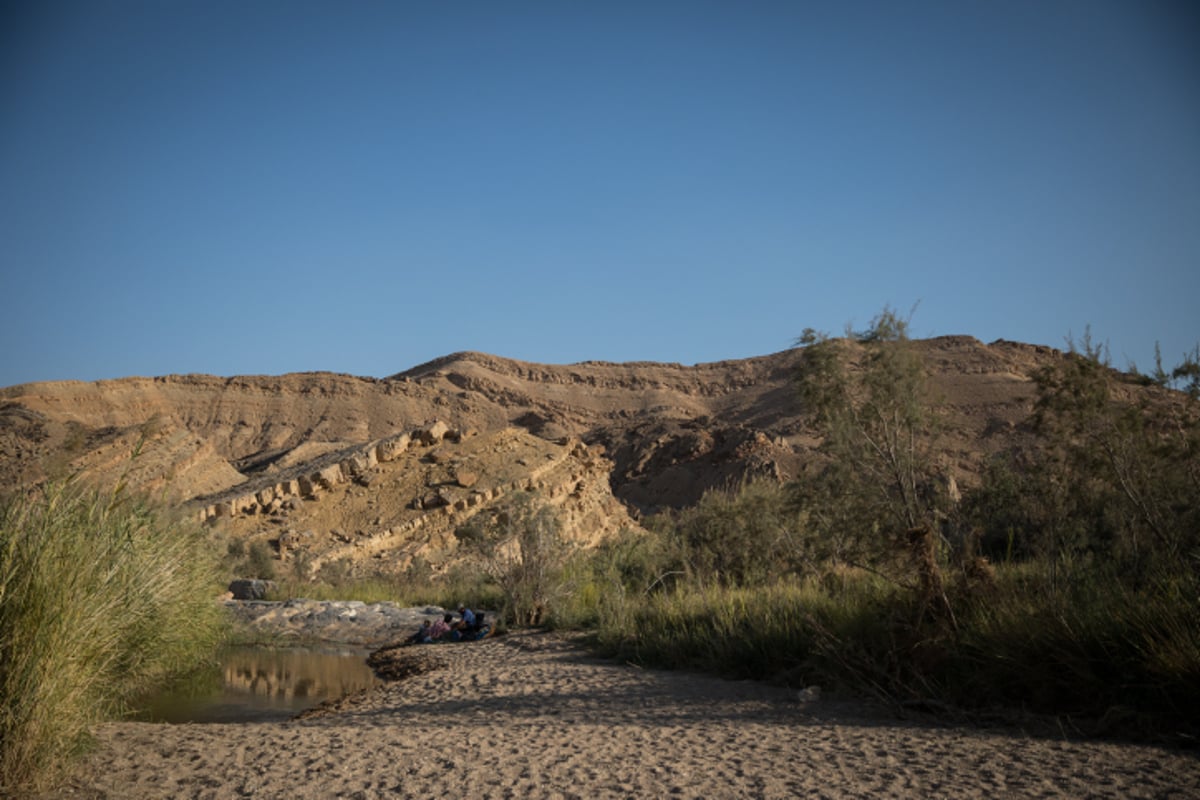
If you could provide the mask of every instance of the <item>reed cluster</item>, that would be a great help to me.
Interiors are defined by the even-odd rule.
[[[6,790],[44,786],[69,759],[87,746],[89,726],[124,711],[130,699],[209,656],[223,633],[224,617],[215,601],[219,589],[212,546],[197,528],[170,519],[149,501],[126,495],[120,488],[106,493],[64,480],[8,498],[0,505],[0,787]]]

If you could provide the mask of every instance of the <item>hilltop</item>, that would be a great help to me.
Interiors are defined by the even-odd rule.
[[[382,379],[327,373],[225,377],[181,375],[101,381],[32,383],[0,389],[0,480],[10,487],[32,484],[51,474],[78,473],[159,493],[203,520],[218,520],[240,536],[266,538],[284,554],[295,549],[316,564],[339,558],[376,571],[399,570],[417,557],[433,561],[451,557],[453,526],[516,489],[537,488],[560,505],[575,536],[588,541],[637,522],[645,513],[693,504],[709,489],[734,485],[752,475],[789,481],[812,463],[819,441],[813,436],[793,383],[802,348],[764,356],[689,366],[649,362],[543,365],[474,352],[454,353]],[[988,454],[1027,442],[1035,371],[1063,356],[1055,349],[1004,341],[984,344],[970,337],[952,336],[918,341],[947,415],[942,435],[946,477],[966,486],[973,482]]]

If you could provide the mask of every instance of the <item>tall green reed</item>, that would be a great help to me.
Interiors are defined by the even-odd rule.
[[[1004,568],[997,570],[997,590],[961,605],[961,633],[946,649],[948,654],[936,679],[942,694],[955,705],[967,707],[1005,706],[1078,718],[1082,727],[1095,732],[1144,733],[1153,729],[1182,731],[1196,726],[1188,710],[1200,706],[1200,578],[1183,574],[1165,575],[1132,587],[1104,567],[1078,572],[1069,586],[1030,583],[1027,573],[1014,575]]]
[[[788,682],[812,682],[832,676],[822,660],[828,630],[849,631],[874,604],[864,602],[877,593],[874,581],[867,579],[860,587],[860,597],[854,600],[833,597],[815,581],[782,581],[751,587],[680,586],[672,591],[631,598],[621,607],[605,607],[595,638],[600,648],[616,656],[654,666],[705,670],[735,678],[773,679]]]
[[[8,498],[0,507],[0,786],[8,788],[46,785],[87,744],[89,726],[124,710],[131,699],[210,654],[223,632],[224,618],[216,601],[215,553],[198,528],[172,520],[146,500],[126,495],[120,488],[105,493],[63,480]]]
[[[753,678],[800,686],[814,683],[872,698],[900,710],[912,706],[965,712],[1029,712],[1057,716],[1085,733],[1186,738],[1199,732],[1188,711],[1200,705],[1200,579],[1175,574],[1132,588],[1106,572],[1079,573],[1067,591],[1044,570],[1025,564],[997,568],[992,582],[983,587],[955,574],[948,585],[957,618],[954,626],[920,617],[920,602],[912,592],[863,572],[844,573],[835,580],[783,580],[751,586],[721,587],[683,583],[664,593],[625,593],[618,602],[599,603],[593,639],[602,653],[649,666],[703,670],[733,678]]]

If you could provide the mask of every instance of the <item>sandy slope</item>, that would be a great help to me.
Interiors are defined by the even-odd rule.
[[[1196,755],[1152,747],[1029,738],[1018,733],[898,722],[858,705],[823,700],[802,704],[795,692],[754,683],[639,669],[592,658],[563,638],[545,634],[519,634],[475,644],[421,647],[445,666],[342,702],[334,708],[306,719],[277,724],[167,726],[139,723],[110,723],[98,729],[99,749],[59,796],[99,798],[438,798],[795,797],[1180,798],[1200,796],[1200,761]]]

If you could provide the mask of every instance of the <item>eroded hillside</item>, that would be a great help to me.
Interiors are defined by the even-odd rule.
[[[247,537],[269,536],[286,551],[310,540],[305,558],[364,557],[396,569],[415,556],[435,560],[453,544],[443,538],[452,526],[412,522],[477,512],[496,499],[489,491],[539,484],[562,502],[578,539],[619,528],[646,512],[693,503],[709,488],[731,485],[753,474],[790,480],[811,462],[817,445],[792,382],[803,349],[754,358],[697,365],[588,362],[566,366],[534,364],[473,352],[452,354],[382,380],[324,373],[224,378],[194,375],[21,385],[0,390],[0,477],[9,487],[34,483],[52,474],[83,473],[104,483],[122,479],[138,488],[154,491]],[[971,483],[988,453],[1022,443],[1034,397],[1033,372],[1063,355],[1051,349],[1000,341],[987,346],[967,336],[921,340],[935,393],[943,399],[945,471],[960,483]],[[406,437],[406,447],[381,459],[382,448]],[[450,437],[427,443],[417,433],[436,429]],[[584,488],[572,506],[573,485],[582,481]],[[454,473],[474,475],[468,487]],[[551,463],[555,477],[540,474]]]

